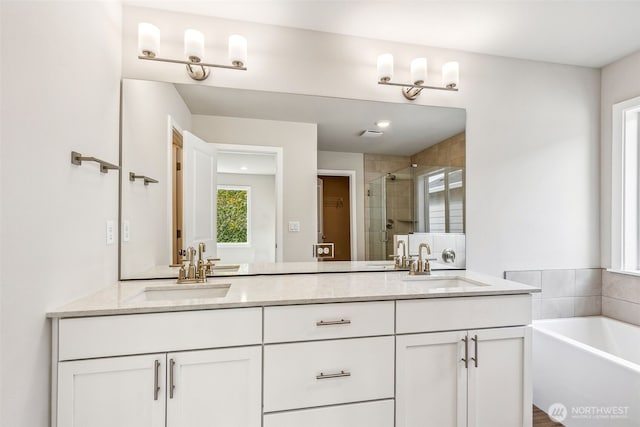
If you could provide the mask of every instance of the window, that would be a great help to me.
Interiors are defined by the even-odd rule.
[[[217,189],[217,240],[219,245],[247,245],[251,243],[250,222],[250,187],[238,186],[230,186],[220,185]]]
[[[640,97],[617,104],[613,106],[612,185],[612,268],[623,272],[640,273],[640,172],[640,157],[639,142],[640,120]]]

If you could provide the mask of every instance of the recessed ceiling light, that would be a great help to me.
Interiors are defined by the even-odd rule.
[[[388,120],[380,120],[375,123],[378,127],[383,128],[385,128],[389,126],[390,125],[390,121]]]
[[[241,165],[240,170],[244,171],[248,170],[247,166],[242,166]]]

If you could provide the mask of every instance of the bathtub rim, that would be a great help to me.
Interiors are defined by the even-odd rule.
[[[537,327],[537,325],[543,325],[546,323],[553,323],[554,321],[576,319],[589,319],[598,318],[607,319],[607,321],[617,322],[635,327],[640,330],[640,326],[605,316],[599,315],[597,316],[583,316],[566,318],[542,319],[532,321],[532,329],[537,332],[547,335],[557,340],[562,341],[579,348],[591,354],[611,361],[637,374],[640,374],[640,364],[637,364],[605,351],[596,348],[590,345],[581,342],[562,334]],[[533,344],[535,347],[535,338]]]

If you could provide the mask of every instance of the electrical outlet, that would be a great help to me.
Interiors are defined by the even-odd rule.
[[[334,243],[318,243],[313,245],[314,257],[319,258],[334,258]]]
[[[128,220],[124,220],[123,223],[123,240],[124,242],[128,242],[130,239],[130,223]]]
[[[115,243],[115,221],[113,220],[108,220],[106,223],[106,245],[110,245]]]

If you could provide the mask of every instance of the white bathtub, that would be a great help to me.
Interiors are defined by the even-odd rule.
[[[600,316],[535,321],[533,325],[533,372],[534,404],[557,418],[566,426],[611,427],[640,427],[640,327]]]

